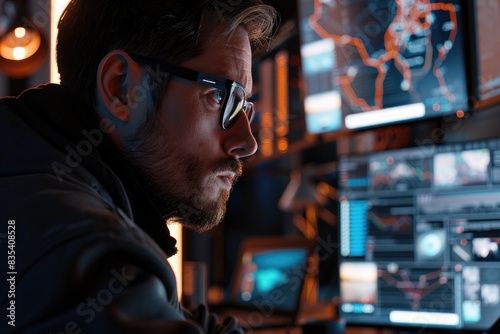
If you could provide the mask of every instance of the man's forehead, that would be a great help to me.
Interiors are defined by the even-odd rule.
[[[250,44],[247,32],[242,28],[239,28],[232,34],[223,38],[212,37],[217,35],[217,31],[213,32],[211,37],[205,43],[204,51],[198,56],[182,64],[197,70],[219,76],[224,77],[242,84],[247,90],[251,89],[252,83],[251,73],[252,57]],[[247,94],[251,93],[248,90]]]

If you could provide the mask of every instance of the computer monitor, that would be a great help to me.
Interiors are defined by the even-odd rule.
[[[465,331],[486,330],[500,317],[500,138],[475,142],[416,147],[339,158],[339,189],[340,245],[339,258],[341,314],[349,324],[365,324],[392,327],[416,327],[420,330],[433,328]]]
[[[498,20],[500,17],[500,2],[492,0],[473,0],[468,4],[472,7],[470,11],[474,25],[471,38],[472,44],[471,50],[475,51],[473,57],[475,66],[474,70],[475,92],[474,97],[474,106],[477,108],[485,107],[500,102],[500,67],[498,60],[500,57],[500,33],[494,33],[498,31]]]
[[[462,16],[463,10],[460,0],[431,1],[427,0],[347,0],[341,1],[299,0],[299,28],[301,40],[302,71],[304,80],[306,123],[307,131],[313,134],[343,132],[417,120],[464,112],[468,110],[468,96],[467,73],[464,48],[464,34],[466,30]]]

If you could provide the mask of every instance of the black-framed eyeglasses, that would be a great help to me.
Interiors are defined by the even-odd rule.
[[[223,130],[227,130],[235,124],[242,112],[245,113],[250,123],[254,116],[254,107],[253,103],[246,100],[246,93],[244,87],[240,84],[234,81],[224,78],[193,70],[174,65],[168,62],[137,54],[129,53],[130,57],[135,61],[153,66],[159,65],[160,70],[181,78],[211,86],[220,90],[221,110],[220,124]]]

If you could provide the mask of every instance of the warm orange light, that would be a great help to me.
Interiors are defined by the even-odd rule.
[[[288,148],[288,142],[287,138],[279,138],[278,141],[278,150],[282,153],[283,153],[287,152]]]
[[[456,116],[459,118],[463,118],[465,115],[464,111],[463,110],[459,110],[456,112]]]
[[[182,271],[183,258],[182,249],[182,228],[180,224],[176,223],[167,223],[170,234],[173,237],[177,240],[176,246],[178,250],[177,254],[169,258],[168,259],[168,263],[169,262],[173,270],[176,277],[176,281],[178,294],[178,298],[180,299],[182,295],[182,284],[183,280]]]
[[[27,52],[26,53],[26,48],[22,47],[15,47],[13,50],[13,60],[21,60],[27,58],[26,56]]]
[[[18,38],[20,39],[26,36],[26,29],[22,27],[19,27],[14,30],[14,35]]]
[[[50,32],[51,30],[50,53],[50,81],[54,83],[59,83],[60,80],[57,65],[55,53],[57,34],[58,28],[57,30],[57,25],[60,17],[64,9],[70,1],[68,0],[51,0],[51,25]]]
[[[0,56],[5,59],[10,60],[15,60],[17,61],[29,58],[37,52],[41,45],[41,37],[38,31],[18,27],[5,35],[0,41]]]
[[[276,125],[275,132],[277,137],[283,137],[287,135],[289,130],[289,126],[288,121],[289,117],[288,112],[288,93],[289,89],[288,74],[288,54],[286,51],[282,51],[277,54],[275,58],[276,62],[276,88],[277,92],[276,99]]]
[[[319,184],[318,182],[317,188],[318,192],[325,196],[328,196],[330,193],[330,186],[325,182],[320,182]]]

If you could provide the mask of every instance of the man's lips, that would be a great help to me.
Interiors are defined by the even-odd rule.
[[[232,186],[234,182],[235,176],[236,178],[236,173],[231,171],[222,171],[224,172],[219,172],[216,174],[216,178],[221,186],[229,190]]]

